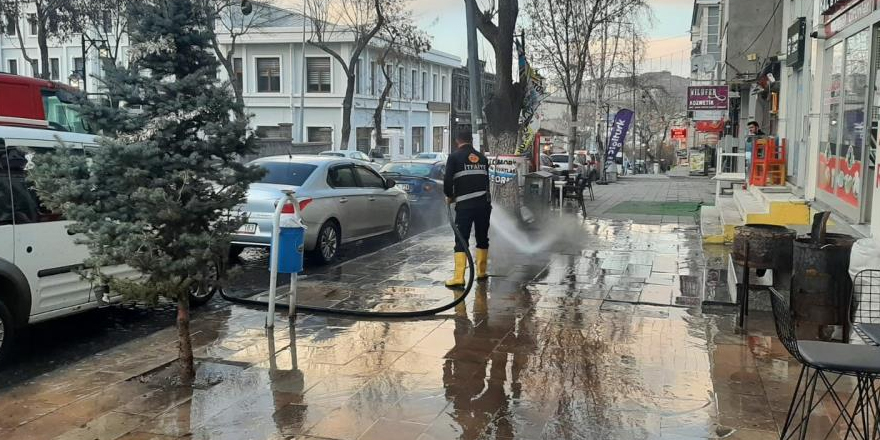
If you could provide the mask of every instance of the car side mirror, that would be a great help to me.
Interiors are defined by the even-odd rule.
[[[386,178],[385,181],[385,186],[387,190],[396,186],[396,182],[394,179],[390,178]]]

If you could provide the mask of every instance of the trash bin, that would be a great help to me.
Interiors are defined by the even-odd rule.
[[[522,216],[529,224],[543,219],[549,210],[554,188],[553,182],[554,176],[552,173],[544,171],[536,171],[525,175],[524,182],[525,180],[524,188],[523,205],[531,216],[531,221],[528,221],[527,215]]]
[[[606,170],[606,181],[609,182],[617,182],[618,173],[617,172],[616,165],[611,167]]]
[[[847,314],[851,296],[852,282],[848,273],[851,252],[855,239],[850,235],[828,233],[824,243],[816,243],[810,238],[799,238],[795,240],[793,248],[793,272],[790,302],[798,325],[798,337],[812,339],[829,340],[833,338],[836,326],[848,327],[849,318]]]

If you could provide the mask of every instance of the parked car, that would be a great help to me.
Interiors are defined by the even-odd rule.
[[[398,187],[407,193],[410,205],[413,211],[414,220],[429,225],[437,224],[444,220],[445,196],[443,190],[443,180],[447,162],[433,159],[393,160],[382,167],[381,172],[385,177],[394,179]]]
[[[8,353],[18,332],[23,326],[85,311],[121,301],[123,297],[104,286],[93,284],[77,272],[89,255],[88,247],[77,242],[81,237],[69,233],[67,228],[70,223],[64,219],[63,213],[50,211],[44,206],[27,177],[31,161],[36,157],[61,147],[61,143],[76,153],[89,154],[89,150],[100,148],[94,135],[33,128],[0,126],[0,364]],[[121,278],[134,278],[139,276],[138,272],[124,265],[101,268],[104,274]],[[191,294],[190,303],[194,305],[205,304],[213,295],[216,290],[196,290]]]
[[[428,159],[446,162],[449,156],[445,153],[435,152],[422,152],[414,156],[414,159]]]
[[[556,167],[559,172],[569,171],[569,164],[568,166],[569,155],[566,153],[559,153],[557,154],[553,154],[550,156],[552,161]],[[587,163],[586,156],[587,155],[575,153],[574,158],[573,167],[574,171],[577,171],[577,168]]]
[[[243,208],[247,221],[233,237],[233,255],[246,246],[269,246],[271,242],[272,223],[276,204],[282,195],[282,190],[291,189],[295,191],[302,217],[307,228],[305,236],[305,250],[319,263],[331,263],[337,256],[340,245],[363,239],[391,233],[398,239],[406,238],[410,225],[410,209],[405,191],[397,188],[393,179],[383,177],[362,161],[326,155],[312,156],[288,156],[284,155],[258,159],[250,163],[263,168],[268,172],[261,181],[250,186]]]
[[[381,168],[381,164],[379,163],[373,158],[362,152],[357,150],[338,150],[334,151],[324,151],[318,154],[324,156],[329,156],[345,158],[362,161],[369,163],[372,168],[377,171]]]

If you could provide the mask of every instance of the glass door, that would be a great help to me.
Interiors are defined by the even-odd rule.
[[[825,88],[825,107],[828,116],[825,142],[820,143],[817,197],[852,220],[861,220],[863,204],[866,149],[868,88],[870,53],[869,46],[871,30],[864,29],[832,47],[827,53],[830,58],[830,65]]]

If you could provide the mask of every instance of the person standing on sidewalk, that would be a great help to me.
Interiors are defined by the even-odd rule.
[[[489,189],[489,164],[487,158],[472,147],[472,136],[470,131],[459,131],[456,136],[456,150],[448,157],[444,181],[444,192],[448,204],[455,204],[455,223],[465,241],[464,247],[456,240],[454,249],[455,267],[453,277],[445,282],[447,287],[456,287],[465,285],[464,275],[467,264],[467,257],[465,251],[473,227],[476,238],[476,252],[475,259],[477,279],[486,279],[489,243],[488,234],[490,224],[491,200]]]

